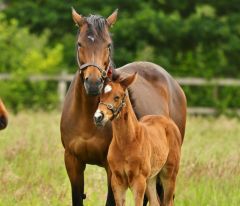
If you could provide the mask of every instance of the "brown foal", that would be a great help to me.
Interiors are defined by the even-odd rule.
[[[133,83],[136,78],[136,73],[116,82],[111,82],[106,85],[103,92],[100,97],[100,102],[94,116],[96,126],[104,126],[110,120],[112,120],[113,137],[107,157],[112,174],[111,181],[113,191],[115,200],[117,206],[121,206],[125,205],[125,194],[128,187],[132,190],[134,197],[136,206],[142,206],[145,192],[151,206],[156,206],[160,204],[157,196],[156,185],[159,180],[163,186],[164,196],[161,205],[166,206],[172,206],[174,194],[176,177],[179,169],[180,154],[182,141],[181,135],[177,126],[170,118],[159,115],[148,115],[142,118],[138,121],[133,109],[127,93],[127,88]]]
[[[1,99],[0,100],[0,130],[1,130],[7,127],[8,121],[8,114],[6,109]]]

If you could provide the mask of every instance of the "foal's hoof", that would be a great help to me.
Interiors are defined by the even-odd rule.
[[[5,128],[7,125],[7,120],[4,116],[0,116],[0,130]]]

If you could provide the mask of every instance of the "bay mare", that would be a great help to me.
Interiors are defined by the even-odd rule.
[[[138,72],[139,76],[135,84],[129,88],[130,98],[133,103],[133,109],[138,119],[145,115],[154,114],[161,114],[167,117],[171,117],[178,127],[181,133],[182,141],[184,137],[186,118],[186,99],[182,90],[176,81],[163,69],[159,66],[148,62],[134,62],[115,70],[112,61],[112,41],[110,36],[109,29],[116,21],[117,15],[117,11],[113,12],[107,19],[96,15],[91,15],[85,18],[74,10],[72,12],[73,20],[79,28],[79,32],[77,38],[76,48],[77,60],[79,68],[74,77],[68,90],[65,100],[63,108],[60,126],[61,134],[61,138],[65,151],[64,156],[66,169],[70,180],[72,192],[72,202],[73,206],[82,205],[85,198],[84,189],[84,171],[87,164],[97,165],[105,168],[107,173],[108,187],[108,192],[106,205],[115,205],[114,199],[111,187],[111,174],[107,160],[108,149],[112,138],[112,129],[110,123],[101,129],[97,128],[94,124],[93,119],[99,100],[99,96],[105,83],[106,79],[111,78],[112,73],[117,71],[123,75]],[[159,197],[163,196],[162,191],[158,189]]]
[[[7,127],[8,121],[8,114],[4,104],[3,103],[1,99],[0,100],[0,130],[1,130]]]

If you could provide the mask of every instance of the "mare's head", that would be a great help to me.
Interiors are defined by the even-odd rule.
[[[92,15],[85,17],[79,14],[72,8],[72,16],[74,21],[79,28],[76,45],[77,49],[77,60],[79,68],[84,84],[85,89],[87,94],[90,95],[95,96],[100,94],[104,85],[104,81],[107,77],[111,75],[113,64],[111,60],[112,44],[111,35],[110,37],[109,29],[115,22],[117,18],[117,10],[114,12],[106,19],[100,16],[96,15]]]
[[[122,109],[126,104],[127,89],[135,80],[137,76],[136,72],[135,74],[129,76],[123,79],[117,79],[116,81],[107,83],[104,88],[103,91],[100,96],[100,100],[97,111],[95,112],[94,117],[94,121],[97,126],[104,126],[109,120],[111,121],[115,118],[121,113]]]
[[[4,129],[5,128],[6,128],[8,121],[7,115],[7,111],[2,101],[1,100],[0,98],[0,130]]]

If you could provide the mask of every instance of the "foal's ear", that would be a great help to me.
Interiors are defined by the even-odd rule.
[[[84,17],[76,12],[76,11],[72,6],[72,16],[73,20],[78,27],[79,25],[79,27],[83,25],[84,21]]]
[[[120,81],[121,86],[125,89],[129,87],[137,78],[137,72],[135,73],[134,74],[129,76],[125,78]]]
[[[115,23],[117,19],[118,11],[118,9],[117,9],[106,19],[109,27],[113,26]]]

